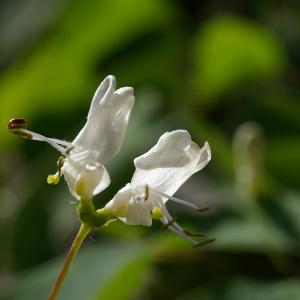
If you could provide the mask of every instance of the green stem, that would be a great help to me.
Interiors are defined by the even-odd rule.
[[[88,226],[82,223],[80,228],[70,248],[64,263],[55,282],[49,295],[48,300],[55,300],[60,290],[68,272],[73,262],[74,258],[75,258],[82,243],[85,239],[91,230],[92,229]]]

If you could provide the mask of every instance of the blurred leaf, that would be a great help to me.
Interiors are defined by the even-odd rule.
[[[51,25],[63,12],[69,0],[55,0],[51,1],[37,0],[31,0],[20,2],[17,0],[12,0],[10,1],[1,1],[0,19],[1,24],[0,29],[0,51],[1,55],[0,60],[0,67],[2,67],[9,64],[11,60],[16,58],[20,53],[25,51],[34,44],[40,35],[51,26]]]
[[[223,282],[218,284],[222,286],[215,289],[204,286],[200,288],[196,288],[188,292],[181,296],[176,298],[176,300],[194,300],[198,299],[205,300],[216,300],[220,299],[225,300],[241,300],[239,299],[248,300],[293,300],[300,299],[300,281],[295,279],[290,279],[278,281],[268,281],[249,279],[234,279]]]
[[[171,233],[167,236],[161,234],[157,235],[153,238],[143,239],[142,242],[125,237],[125,241],[111,242],[105,239],[97,242],[97,245],[90,245],[85,249],[81,249],[63,286],[58,299],[76,299],[80,300],[95,299],[130,299],[131,296],[138,293],[149,276],[153,265],[154,258],[163,253],[174,253],[175,248],[177,254],[187,249],[191,250],[190,244]],[[35,300],[46,299],[55,278],[62,263],[62,258],[61,258],[19,274],[13,281],[0,290],[0,300]]]
[[[122,300],[131,299],[140,292],[141,287],[146,281],[149,277],[149,273],[151,266],[151,261],[148,257],[142,256],[137,258],[121,269],[119,271],[116,275],[112,277],[110,281],[101,289],[99,293],[95,298],[95,300],[109,299],[112,300]]]
[[[138,36],[168,23],[171,11],[166,9],[167,5],[157,0],[148,0],[141,2],[137,0],[129,0],[125,2],[121,0],[114,0],[109,2],[92,0],[87,6],[85,1],[75,1],[54,29],[52,34],[37,46],[35,50],[22,61],[18,61],[0,78],[0,97],[1,125],[2,131],[11,116],[23,116],[27,118],[36,112],[50,110],[64,110],[80,101],[90,101],[91,93],[99,83],[99,75],[96,80],[94,74],[97,69],[99,62],[104,60],[115,49],[129,43]],[[2,143],[10,137],[2,132],[3,136]]]
[[[284,88],[284,89],[272,86],[266,93],[262,93],[255,102],[255,112],[259,119],[260,124],[264,126],[266,132],[269,136],[288,135],[286,136],[299,135],[300,133],[300,125],[299,120],[300,110],[299,95],[289,90]]]
[[[99,245],[90,247],[80,252],[62,289],[58,299],[76,299],[80,300],[93,299],[99,292],[102,288],[107,286],[112,278],[119,274],[120,270],[127,270],[123,267],[134,268],[137,279],[144,280],[142,275],[145,270],[147,260],[146,257],[150,254],[147,250],[146,243],[140,243],[132,241],[129,243],[108,243],[107,241],[104,243],[99,242]],[[20,275],[11,286],[1,289],[0,294],[0,299],[4,300],[8,299],[13,300],[35,300],[46,299],[52,285],[63,260],[59,259],[39,267],[34,270],[30,270]]]
[[[197,91],[208,98],[202,97],[201,101],[207,100],[211,101],[213,96],[217,96],[237,86],[246,80],[259,80],[276,75],[283,69],[285,59],[282,47],[278,40],[269,32],[259,25],[238,17],[230,16],[219,16],[207,22],[201,30],[195,41],[195,56],[196,70],[194,86]]]
[[[237,299],[250,300],[254,299],[275,300],[285,300],[300,299],[300,281],[295,279],[284,280],[280,281],[266,281],[248,280],[238,279],[228,284],[227,290],[224,295],[224,300],[233,300]]]
[[[275,178],[279,181],[287,185],[292,185],[298,187],[300,186],[299,180],[300,176],[300,162],[299,158],[300,148],[299,136],[291,137],[282,136],[269,140],[268,145],[268,155],[266,155],[266,163],[268,168]]]
[[[261,253],[276,249],[275,251],[286,252],[291,245],[288,238],[277,226],[268,224],[268,227],[263,227],[264,224],[256,224],[254,220],[249,219],[247,220],[243,220],[225,221],[217,226],[211,231],[211,235],[217,238],[217,242],[214,245],[216,249],[225,249],[229,251],[235,250],[241,252],[256,252]],[[265,238],[267,234],[268,238]]]

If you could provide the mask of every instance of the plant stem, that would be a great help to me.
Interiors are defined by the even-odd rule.
[[[90,227],[82,223],[78,232],[70,248],[64,263],[55,282],[49,295],[48,300],[55,300],[60,290],[68,272],[73,262],[74,258],[75,258],[82,243],[85,239],[86,237],[89,233],[91,229]]]

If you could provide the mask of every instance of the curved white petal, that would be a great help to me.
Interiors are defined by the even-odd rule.
[[[76,161],[70,158],[66,158],[64,164],[62,168],[62,172],[68,185],[70,192],[79,200],[82,198],[91,198],[105,189],[110,183],[110,178],[108,173],[104,166],[95,161],[87,159],[79,161]]]
[[[150,226],[152,225],[152,221],[151,212],[146,202],[142,201],[138,202],[134,201],[136,202],[129,203],[127,216],[124,218],[120,218],[121,220],[127,224],[132,225],[139,225]]]
[[[124,217],[127,215],[128,211],[128,206],[132,195],[131,192],[131,188],[130,184],[128,184],[122,188],[114,197],[111,201],[108,202],[104,208],[110,211],[114,216],[119,217]]]
[[[145,154],[135,159],[134,161],[136,168],[134,175],[131,182],[133,187],[148,184],[149,187],[171,196],[175,193],[186,180],[196,172],[204,168],[211,158],[211,151],[208,143],[206,142],[202,148],[192,141],[189,133],[184,130],[177,130],[172,132],[168,132],[161,136],[157,144]]]
[[[125,135],[131,111],[135,100],[133,87],[126,87],[115,90],[116,84],[115,76],[109,75],[103,81],[98,88],[93,98],[88,115],[86,124],[75,139],[72,144],[81,148],[82,149],[88,149],[97,153],[96,159],[102,163],[105,163],[118,153]]]
[[[151,169],[173,167],[175,166],[179,167],[184,166],[190,162],[190,159],[186,152],[190,146],[191,142],[191,138],[189,133],[184,130],[175,130],[177,131],[168,132],[164,133],[159,139],[156,145],[153,147],[146,153],[140,156],[134,160],[135,167],[139,169]]]
[[[151,226],[152,224],[151,210],[153,206],[152,202],[147,200],[145,201],[142,199],[138,200],[134,197],[135,193],[132,189],[131,185],[128,184],[120,190],[114,197],[113,199],[106,204],[105,209],[109,210],[113,215],[117,217],[123,222],[130,225],[138,225]]]

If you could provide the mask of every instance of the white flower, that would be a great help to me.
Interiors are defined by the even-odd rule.
[[[86,123],[72,143],[61,140],[45,137],[39,134],[27,130],[24,123],[20,125],[23,119],[16,119],[12,120],[8,127],[15,133],[30,139],[47,142],[59,151],[65,158],[60,161],[59,172],[55,175],[51,175],[47,178],[49,183],[57,183],[60,175],[63,174],[68,184],[71,193],[77,198],[90,198],[104,190],[110,183],[110,178],[108,173],[103,164],[104,164],[117,154],[122,144],[135,98],[133,88],[129,87],[125,87],[115,90],[116,86],[116,80],[114,76],[108,75],[102,82],[96,91],[92,100]]]
[[[193,234],[184,229],[176,223],[170,215],[166,207],[166,202],[169,200],[188,206],[197,210],[202,211],[198,206],[189,202],[173,197],[173,195],[188,178],[195,173],[205,167],[211,158],[211,151],[207,141],[202,148],[192,141],[189,133],[184,130],[176,130],[162,135],[155,146],[146,153],[134,160],[136,170],[130,183],[123,187],[105,207],[106,210],[127,224],[151,226],[153,219],[158,219],[172,231],[195,244],[198,243],[188,236]]]

